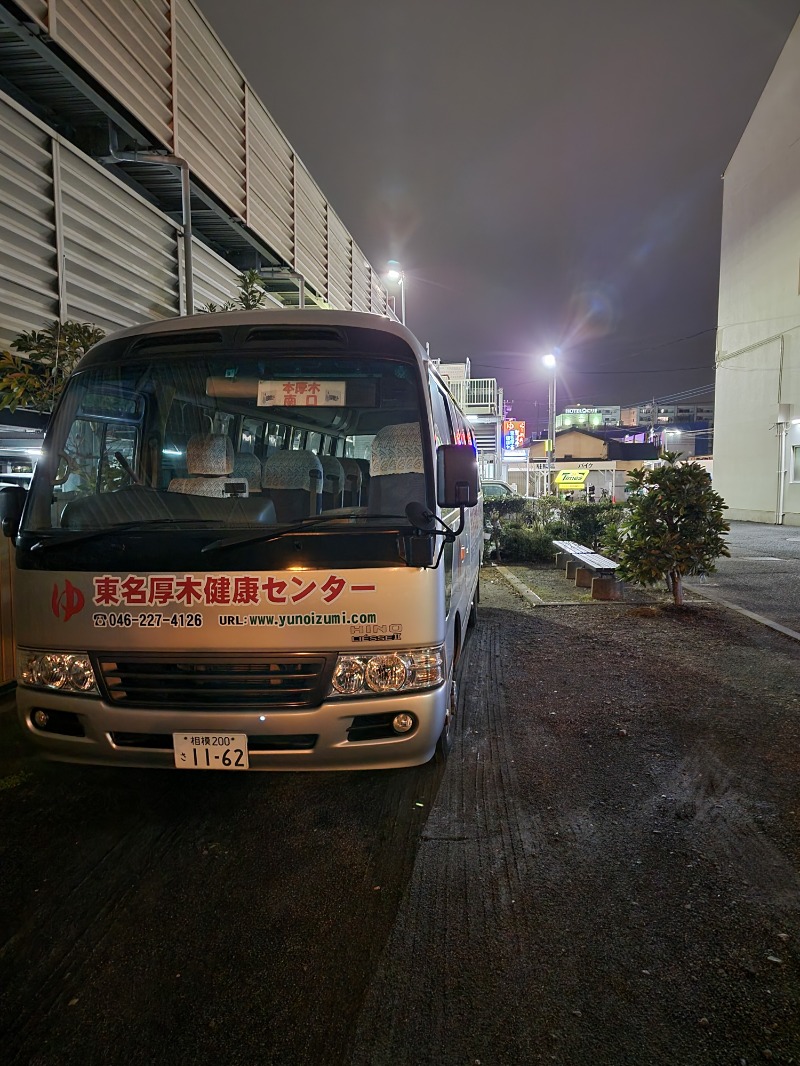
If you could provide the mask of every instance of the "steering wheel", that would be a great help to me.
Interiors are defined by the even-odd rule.
[[[131,479],[133,483],[140,486],[144,484],[142,481],[132,468],[127,460],[119,450],[113,453],[116,460]]]
[[[79,470],[78,464],[75,458],[62,450],[59,454],[59,462],[53,478],[53,485],[59,486],[64,484],[72,474]],[[64,472],[60,473],[63,463]]]

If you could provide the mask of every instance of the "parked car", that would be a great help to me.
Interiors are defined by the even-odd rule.
[[[519,495],[513,486],[501,481],[482,481],[481,486],[485,500],[500,499]]]
[[[520,498],[516,489],[507,483],[500,481],[482,481],[481,485],[484,497],[484,503],[489,506],[489,510],[484,510],[484,526],[485,558],[495,557],[500,528],[496,513],[491,513],[491,505],[493,501],[499,501],[510,498]]]

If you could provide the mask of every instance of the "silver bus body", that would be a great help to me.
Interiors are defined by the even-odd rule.
[[[52,419],[15,539],[14,607],[18,660],[17,706],[22,727],[48,758],[104,765],[200,769],[309,770],[385,768],[417,765],[446,752],[455,704],[453,672],[477,598],[483,527],[476,473],[458,481],[458,500],[446,498],[447,469],[475,454],[471,428],[408,329],[377,316],[351,312],[269,310],[192,316],[123,330],[95,346],[76,369]]]

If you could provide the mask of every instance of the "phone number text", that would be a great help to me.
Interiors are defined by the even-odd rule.
[[[150,612],[140,614],[103,612],[92,614],[93,625],[98,628],[158,628],[164,626],[170,626],[178,628],[201,627],[203,623],[203,616],[199,613],[179,613],[167,614]]]

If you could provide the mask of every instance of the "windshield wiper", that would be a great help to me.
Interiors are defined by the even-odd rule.
[[[170,527],[176,525],[184,526],[193,525],[199,529],[218,528],[226,523],[216,520],[212,522],[199,519],[180,519],[158,518],[160,519],[141,520],[111,525],[103,528],[71,531],[62,533],[58,530],[45,532],[33,531],[32,535],[42,538],[30,547],[30,551],[38,551],[107,536],[113,536],[120,533]]]
[[[393,522],[399,519],[409,521],[405,515],[379,514],[365,515],[354,512],[346,514],[309,516],[295,523],[281,528],[246,532],[212,542],[204,546],[200,551],[205,552],[255,542],[265,542],[298,532],[307,531],[331,523],[352,522],[354,529],[359,527],[355,521],[362,522],[385,521]]]

